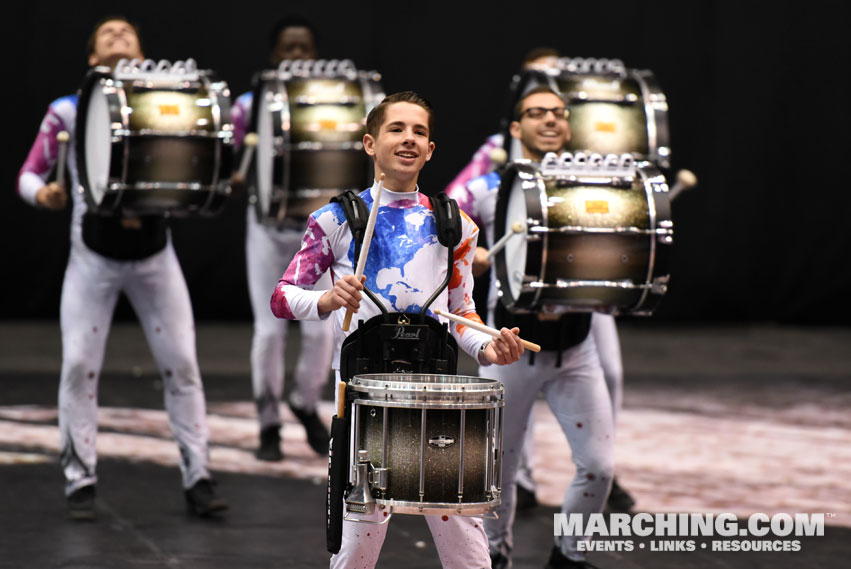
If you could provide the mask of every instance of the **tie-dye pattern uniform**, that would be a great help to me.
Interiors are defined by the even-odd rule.
[[[485,519],[485,529],[489,539],[491,551],[509,556],[513,546],[513,524],[515,513],[516,489],[515,481],[523,452],[529,445],[525,437],[532,407],[540,392],[544,396],[566,435],[572,451],[571,457],[576,467],[576,473],[564,497],[562,512],[588,514],[601,512],[608,494],[613,470],[614,433],[611,404],[593,335],[589,334],[583,342],[563,351],[561,367],[556,367],[556,353],[545,351],[535,355],[533,366],[525,358],[509,365],[480,368],[479,375],[501,381],[505,387],[505,409],[503,433],[504,462],[502,504],[496,509],[497,519]],[[494,237],[494,221],[500,178],[497,173],[492,172],[471,181],[463,188],[453,190],[450,196],[456,199],[463,210],[484,225],[490,243]],[[555,542],[565,556],[581,560],[585,555],[578,549],[576,537],[562,537]],[[492,273],[488,302],[490,319],[497,301],[495,281]]]
[[[183,275],[170,239],[164,249],[146,258],[135,261],[121,261],[105,257],[91,250],[82,239],[82,217],[86,210],[85,198],[80,191],[69,191],[73,205],[70,255],[63,282],[60,308],[63,354],[58,400],[61,443],[61,462],[66,480],[66,494],[96,482],[97,388],[107,339],[114,309],[120,293],[124,292],[136,312],[163,378],[165,406],[180,453],[180,465],[185,489],[210,476],[207,469],[208,439],[204,394],[196,353],[194,324],[191,303]],[[18,178],[18,192],[30,205],[36,205],[36,194],[45,184],[57,161],[58,151],[57,133],[65,129],[73,140],[77,109],[77,95],[60,98],[51,103]],[[73,144],[68,144],[67,163],[72,190],[80,187]]]
[[[364,272],[367,278],[365,286],[383,301],[388,311],[418,312],[447,276],[447,251],[437,240],[435,218],[428,198],[419,192],[399,193],[384,189]],[[272,312],[281,319],[320,320],[317,304],[325,290],[315,290],[315,284],[322,274],[329,270],[333,281],[354,273],[354,243],[341,206],[333,202],[310,215],[301,247],[280,280],[271,300]],[[454,252],[454,265],[449,287],[440,294],[431,307],[449,311],[480,322],[472,297],[473,280],[470,273],[478,229],[468,216],[462,213],[462,237]],[[482,345],[492,339],[489,335],[453,323],[450,328],[460,347],[476,358]],[[338,370],[340,348],[346,335],[341,331],[345,310],[336,310],[333,314],[336,346],[333,367]],[[365,321],[381,312],[370,299],[363,297],[360,310],[354,317],[352,331],[360,320]],[[373,187],[360,194],[370,209],[373,204],[373,197],[377,187]],[[430,309],[428,314],[436,318]]]
[[[249,294],[254,320],[251,354],[252,391],[258,410],[260,430],[281,425],[279,405],[284,392],[286,363],[285,359],[288,322],[275,317],[268,308],[269,292],[281,276],[281,272],[298,250],[301,243],[302,231],[288,227],[281,228],[259,223],[254,205],[248,205],[246,221],[246,260]],[[320,398],[322,388],[328,379],[333,349],[333,334],[330,321],[309,321],[301,324],[301,345],[294,375],[294,385],[289,397],[292,405],[309,412],[314,410]],[[236,148],[241,148],[250,123],[254,93],[248,91],[237,98],[231,110]]]
[[[465,186],[472,180],[489,173],[493,171],[497,165],[493,161],[491,157],[492,151],[503,146],[504,138],[503,134],[495,134],[488,137],[485,141],[474,154],[471,160],[450,183],[445,190],[446,194],[457,200],[459,195],[463,195]],[[471,213],[463,207],[459,201],[462,210],[469,214]],[[472,219],[478,224],[475,218]]]

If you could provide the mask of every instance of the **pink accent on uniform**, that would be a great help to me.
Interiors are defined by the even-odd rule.
[[[57,160],[58,152],[58,146],[57,135],[60,131],[65,130],[62,119],[52,106],[51,106],[42,122],[36,139],[19,173],[16,184],[20,195],[20,180],[22,175],[27,172],[31,172],[43,177],[47,175]]]

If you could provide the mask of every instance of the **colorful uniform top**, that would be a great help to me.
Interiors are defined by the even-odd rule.
[[[231,107],[231,118],[233,122],[234,144],[234,149],[237,150],[242,146],[251,118],[253,99],[253,92],[249,91],[239,96]]]
[[[477,225],[485,230],[485,234],[489,243],[494,243],[494,222],[496,205],[501,178],[497,172],[491,172],[485,175],[480,176],[470,181],[464,186],[454,186],[447,194],[458,202],[459,208],[467,214]],[[492,271],[491,288],[488,298],[488,308],[491,312],[495,306],[497,298]]]
[[[419,192],[397,193],[384,188],[364,272],[367,279],[364,285],[379,298],[390,312],[419,312],[427,300],[444,281],[447,270],[447,251],[437,240],[435,219],[429,198]],[[355,272],[354,243],[342,206],[332,203],[310,214],[301,247],[277,285],[271,300],[272,313],[281,318],[307,320],[325,319],[318,312],[318,300],[326,291],[313,289],[323,272],[330,270],[333,282]],[[480,322],[472,297],[473,279],[470,272],[479,228],[462,212],[462,237],[454,252],[454,260],[450,284],[430,306]],[[491,340],[490,336],[464,326],[451,324],[450,329],[461,349],[476,358],[482,346]],[[333,311],[335,322],[335,351],[333,367],[338,370],[340,349],[347,333],[341,332],[345,309]],[[366,321],[381,312],[365,294],[360,303],[360,311],[353,316],[352,332],[360,320]],[[360,194],[370,209],[373,203],[377,184]],[[430,310],[426,313],[433,318],[439,318]]]
[[[485,142],[474,154],[472,159],[450,183],[447,187],[445,191],[450,197],[454,197],[462,193],[464,188],[470,181],[493,171],[497,165],[492,161],[491,154],[496,148],[502,148],[504,143],[504,136],[501,134],[493,134]],[[459,199],[459,208],[468,213]]]
[[[39,189],[44,186],[57,161],[59,144],[56,137],[59,132],[67,130],[73,142],[77,110],[78,98],[76,94],[57,99],[51,103],[41,124],[35,141],[19,173],[17,187],[20,197],[33,206],[37,205],[36,196]],[[86,207],[84,196],[79,191],[70,191],[73,201],[73,210],[72,229],[79,226]],[[79,181],[73,143],[69,142],[67,148],[66,165],[71,183],[71,188],[79,188]]]

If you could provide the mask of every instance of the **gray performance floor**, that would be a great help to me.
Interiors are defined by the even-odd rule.
[[[212,467],[232,509],[220,520],[199,520],[186,515],[176,467],[176,447],[171,443],[162,406],[161,385],[138,325],[126,322],[113,326],[100,385],[98,521],[78,524],[66,519],[57,454],[56,397],[61,351],[57,322],[17,322],[0,326],[0,568],[218,568],[327,567],[324,545],[324,458],[312,454],[302,432],[285,407],[285,461],[279,464],[259,463],[251,455],[256,439],[248,364],[250,324],[198,324],[198,348],[209,403]],[[638,498],[638,511],[708,513],[730,511],[742,518],[753,512],[826,514],[826,535],[800,538],[800,552],[712,552],[712,540],[729,542],[739,538],[630,538],[634,551],[594,552],[588,559],[602,568],[691,568],[846,567],[851,556],[851,330],[845,328],[799,328],[775,326],[668,326],[629,320],[620,325],[626,375],[624,410],[618,423],[617,469],[620,480]],[[515,569],[543,567],[552,543],[553,514],[572,473],[569,450],[543,401],[536,405],[535,470],[542,507],[519,515],[516,524]],[[392,521],[379,567],[440,567],[425,523],[416,516],[399,516]],[[653,551],[664,544],[694,539],[695,551]],[[298,334],[294,330],[286,367],[293,368]],[[476,375],[472,362],[465,359],[460,372]],[[330,402],[321,407],[323,417],[331,416]]]

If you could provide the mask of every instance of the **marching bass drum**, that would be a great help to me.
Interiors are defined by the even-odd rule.
[[[278,226],[289,220],[300,226],[313,211],[327,204],[332,197],[346,190],[360,191],[370,184],[372,162],[364,152],[362,143],[367,115],[384,97],[379,73],[358,71],[350,60],[284,60],[277,69],[262,72],[256,76],[252,111],[251,130],[259,135],[248,183],[250,194],[259,222]]]
[[[635,163],[629,154],[607,156],[564,153],[560,156],[548,154],[541,165],[528,161],[518,161],[507,165],[499,190],[495,219],[495,239],[522,227],[494,257],[498,296],[507,309],[516,312],[536,310],[545,305],[561,306],[574,311],[601,310],[645,315],[650,314],[666,291],[668,279],[668,259],[673,240],[673,228],[665,178],[649,163]]]
[[[121,60],[115,68],[95,67],[88,73],[80,90],[75,132],[75,150],[82,191],[91,212],[110,213],[120,208],[142,214],[186,215],[196,213],[212,214],[220,210],[230,190],[233,150],[233,128],[230,116],[229,91],[225,82],[214,79],[212,72],[197,70],[194,61],[190,59],[184,62]]]

